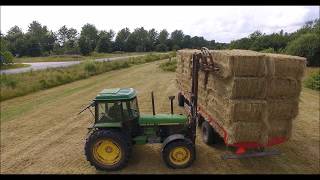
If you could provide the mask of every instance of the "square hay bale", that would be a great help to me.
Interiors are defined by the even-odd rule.
[[[258,142],[262,144],[266,144],[268,139],[268,134],[264,127],[263,123],[237,122],[238,123],[234,123],[226,128],[227,134],[228,134],[227,138],[227,142],[228,144],[232,144],[240,142]]]
[[[295,98],[299,97],[301,91],[302,85],[300,80],[291,79],[275,78],[271,78],[268,82],[267,95],[266,95],[268,99],[279,99],[283,98],[284,99],[291,98]]]
[[[267,100],[267,104],[268,118],[270,121],[273,120],[291,120],[297,116],[298,114],[299,104],[299,100],[298,98],[294,98],[292,99],[277,99]]]
[[[267,85],[267,81],[266,78],[248,77],[231,77],[224,79],[219,78],[212,74],[209,74],[207,88],[210,89],[214,90],[219,94],[225,97],[233,99],[238,99],[238,98],[242,99],[246,98],[247,99],[264,99],[266,96]]]
[[[211,52],[213,57],[214,62],[216,63],[218,68],[220,68],[219,72],[218,73],[222,78],[226,78],[235,76],[238,77],[263,77],[267,75],[266,59],[264,55],[260,53],[252,51],[246,50],[213,50],[209,52]]]
[[[264,100],[253,100],[249,99],[237,100],[232,100],[224,97],[217,94],[213,91],[209,90],[207,96],[207,105],[206,107],[207,111],[212,112],[215,114],[219,114],[220,117],[222,117],[221,121],[224,121],[223,124],[230,124],[236,122],[261,122],[267,117],[266,112],[267,114],[267,102]]]
[[[268,131],[268,135],[269,139],[271,138],[284,137],[289,138],[291,137],[292,129],[292,125],[293,121],[291,120],[269,120],[269,124],[270,128]]]
[[[286,55],[280,54],[264,53],[264,54],[267,58],[268,75],[270,76],[282,78],[288,78],[297,80],[301,80],[304,74],[304,72],[306,65],[306,58],[295,56]]]

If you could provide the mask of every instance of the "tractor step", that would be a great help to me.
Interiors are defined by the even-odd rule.
[[[247,152],[240,154],[225,154],[220,157],[224,160],[229,159],[238,159],[243,158],[258,157],[269,156],[276,155],[280,155],[281,153],[280,151],[274,150],[265,151],[267,150],[260,152]]]

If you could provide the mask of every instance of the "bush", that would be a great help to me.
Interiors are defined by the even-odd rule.
[[[160,44],[156,45],[156,46],[155,50],[159,52],[163,52],[168,50],[168,47],[164,44]]]
[[[304,83],[305,87],[315,90],[316,90],[320,91],[320,71],[313,73],[304,81]]]
[[[8,51],[1,51],[0,54],[1,58],[0,62],[1,66],[3,64],[9,64],[13,63],[13,55]]]
[[[95,64],[95,62],[91,61],[88,61],[84,62],[84,66],[85,72],[86,70],[89,74],[93,74],[96,73],[97,68]]]
[[[273,48],[270,47],[270,48],[265,49],[259,52],[266,53],[276,53]]]
[[[310,66],[320,66],[320,60],[319,62],[320,52],[320,36],[314,33],[308,33],[302,35],[296,39],[290,42],[286,48],[286,53],[292,55],[302,56],[307,58],[308,64]]]
[[[160,68],[165,71],[168,71],[175,72],[177,67],[177,62],[176,58],[171,59],[170,57],[169,61],[165,62],[160,64],[159,67]]]
[[[17,81],[14,79],[8,78],[7,75],[3,74],[2,76],[1,74],[1,82],[0,80],[1,86],[5,86],[9,87],[13,89],[16,88],[17,84]]]

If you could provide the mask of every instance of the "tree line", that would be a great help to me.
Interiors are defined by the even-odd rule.
[[[287,33],[282,30],[277,33],[273,33],[268,35],[260,31],[256,31],[251,34],[247,37],[232,41],[228,46],[228,48],[233,49],[246,49],[270,53],[280,53],[305,57],[307,58],[308,64],[310,66],[320,66],[320,19],[314,19],[316,20],[306,22],[301,28],[296,31],[292,33]]]
[[[76,29],[63,26],[56,32],[48,30],[47,26],[43,26],[38,21],[33,21],[29,26],[27,32],[23,33],[20,27],[16,26],[12,27],[7,33],[6,35],[1,34],[1,45],[2,49],[8,50],[15,56],[43,56],[55,54],[77,54],[88,55],[95,51],[101,53],[108,53],[116,51],[135,52],[166,51],[177,50],[183,48],[199,48],[203,46],[207,46],[211,48],[218,49],[225,48],[227,44],[221,43],[216,43],[214,40],[210,41],[204,39],[204,37],[185,35],[182,30],[176,30],[170,33],[165,29],[158,32],[154,29],[147,30],[142,27],[136,29],[132,32],[127,28],[121,29],[117,34],[112,30],[107,31],[103,30],[99,30],[92,24],[86,24],[81,28],[81,32],[79,34]]]
[[[154,29],[147,30],[142,27],[134,29],[132,32],[127,28],[122,29],[116,33],[112,30],[99,30],[92,24],[87,23],[81,29],[80,34],[76,29],[63,26],[56,32],[51,31],[45,26],[34,20],[29,26],[26,34],[17,26],[12,27],[4,36],[1,32],[1,52],[2,56],[10,56],[11,53],[14,56],[41,56],[67,54],[76,54],[89,55],[93,52],[108,53],[118,51],[129,52],[170,51],[185,48],[199,48],[204,46],[210,49],[248,49],[258,51],[276,53],[282,53],[306,57],[308,60],[308,65],[315,66],[319,66],[320,48],[320,19],[313,20],[315,21],[306,22],[303,27],[292,33],[287,33],[282,30],[278,33],[266,34],[260,31],[256,31],[246,37],[226,43],[220,43],[213,40],[207,40],[201,36],[195,36],[185,35],[182,30],[176,30],[170,33],[165,29],[158,32]]]

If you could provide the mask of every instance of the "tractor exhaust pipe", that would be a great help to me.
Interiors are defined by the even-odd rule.
[[[171,102],[171,114],[173,114],[173,101],[175,97],[176,96],[169,96],[169,98]]]
[[[154,102],[154,95],[152,90],[151,94],[152,104],[153,115],[155,115],[155,111]]]

